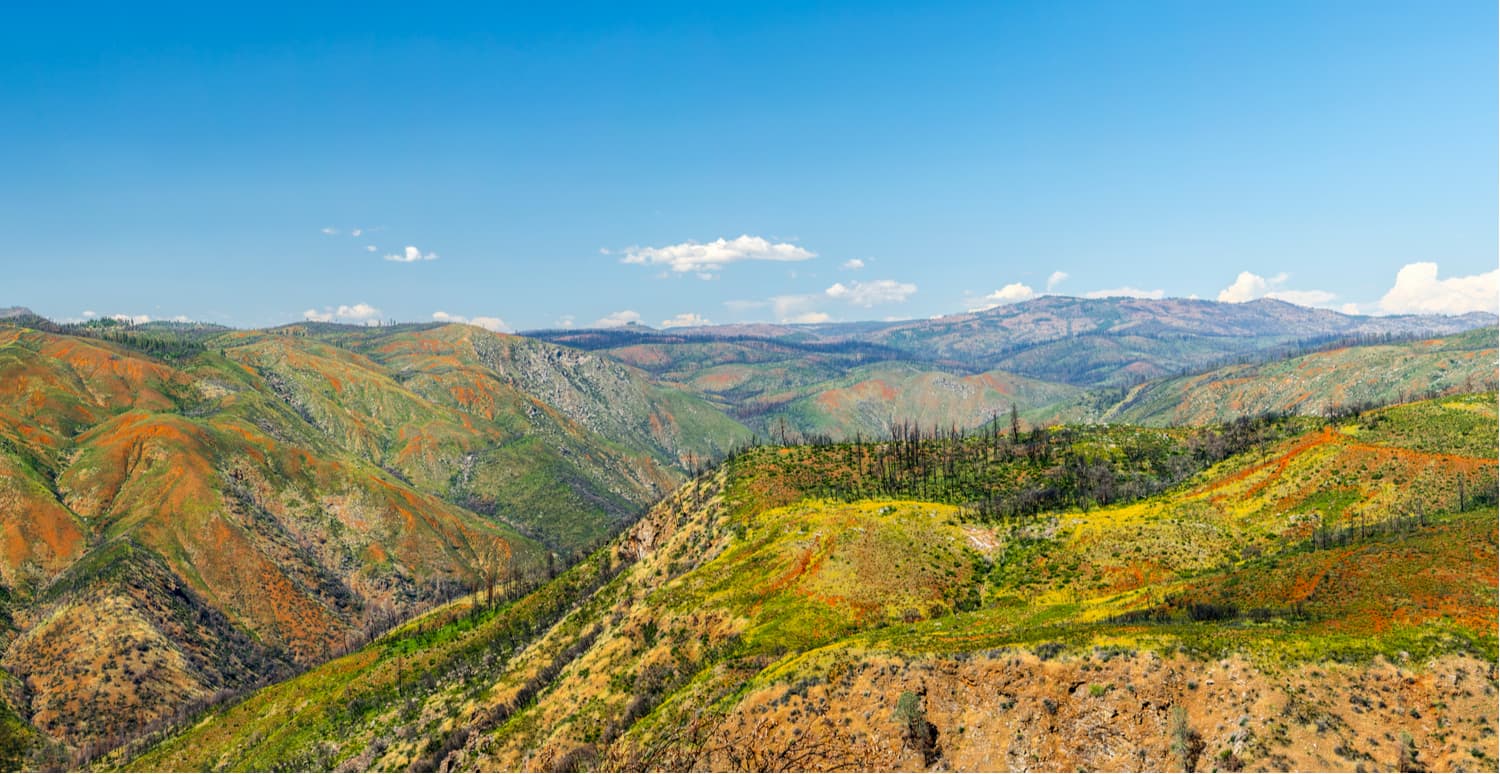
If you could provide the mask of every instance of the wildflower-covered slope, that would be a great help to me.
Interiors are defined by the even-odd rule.
[[[1329,421],[1296,420],[1211,431],[1065,428],[1015,437],[911,438],[898,443],[758,448],[686,484],[610,545],[536,591],[490,609],[468,599],[415,620],[361,651],[203,716],[129,763],[130,768],[616,769],[1041,768],[1493,768],[1496,641],[1496,397],[1490,393],[1404,405]]]

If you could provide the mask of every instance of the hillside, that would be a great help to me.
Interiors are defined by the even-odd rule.
[[[1327,400],[1389,402],[1447,387],[1461,387],[1482,363],[1448,364],[1430,353],[1434,346],[1463,350],[1494,350],[1474,338],[1443,345],[1404,347],[1412,337],[1495,329],[1494,315],[1363,317],[1266,300],[1237,304],[1181,299],[1084,299],[1050,296],[982,312],[905,322],[804,325],[730,325],[660,331],[636,327],[600,330],[536,332],[534,337],[605,354],[715,404],[766,438],[828,436],[843,440],[886,434],[893,419],[971,428],[1015,406],[1033,421],[1098,421],[1105,418],[1144,424],[1225,421],[1246,412],[1324,410]],[[1258,364],[1333,343],[1350,349],[1350,355],[1308,363],[1323,387],[1289,392],[1295,368],[1217,368],[1230,358]],[[1333,374],[1352,367],[1361,375],[1343,386]],[[1404,372],[1396,385],[1381,379],[1382,366]],[[1124,389],[1133,390],[1123,406],[1112,415]],[[1210,411],[1222,394],[1229,401],[1222,410]],[[1180,375],[1211,370],[1197,381]],[[1226,381],[1196,394],[1196,385]],[[1475,390],[1492,382],[1481,379],[1468,385]],[[1366,347],[1375,344],[1393,347],[1381,352]],[[1246,381],[1258,387],[1230,389]]]
[[[709,458],[749,434],[695,397],[658,387],[625,366],[587,354],[463,326],[367,331],[336,326],[245,332],[195,326],[69,328],[0,326],[0,559],[0,681],[8,711],[31,729],[17,732],[54,762],[117,744],[187,708],[317,664],[413,613],[480,585],[486,574],[533,578],[591,548]]]
[[[1494,768],[1496,756],[1496,396],[1492,393],[1398,406],[1340,419],[1241,424],[1219,431],[1063,428],[1016,437],[916,438],[886,444],[758,448],[686,484],[610,545],[527,597],[489,610],[464,600],[406,624],[366,648],[196,719],[128,764],[129,769],[315,768],[576,769],[1087,768],[1208,769]]]
[[[784,426],[792,438],[824,436],[842,440],[888,437],[897,422],[910,422],[928,429],[935,427],[974,428],[1007,412],[1012,405],[1030,407],[1049,405],[1075,398],[1083,391],[1066,384],[1036,380],[1000,371],[966,375],[926,369],[905,362],[857,367],[849,370],[843,377],[808,386],[797,395],[771,396],[774,406],[756,419],[769,437]],[[791,399],[775,404],[780,397]]]
[[[1096,391],[1028,412],[1028,418],[1036,420],[1117,422],[1144,425],[1202,425],[1266,413],[1314,415],[1351,406],[1387,405],[1430,394],[1495,389],[1500,357],[1497,353],[1497,330],[1492,326],[1446,337],[1406,342],[1344,346],[1260,362],[1229,365],[1199,373],[1155,380],[1117,391]]]

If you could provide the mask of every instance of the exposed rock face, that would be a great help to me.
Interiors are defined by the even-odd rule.
[[[1161,771],[1314,770],[1478,770],[1495,764],[1496,665],[1468,657],[1449,656],[1426,665],[1398,665],[1380,660],[1364,665],[1312,664],[1266,670],[1240,657],[1216,661],[1105,651],[1044,661],[1029,652],[998,652],[957,659],[910,659],[893,656],[846,660],[828,655],[826,677],[803,689],[780,686],[748,695],[705,744],[716,763],[725,763],[753,740],[772,761],[817,751],[802,767],[812,770],[849,762],[863,770]],[[922,716],[935,727],[939,759],[929,765],[894,711],[904,693],[920,697]]]

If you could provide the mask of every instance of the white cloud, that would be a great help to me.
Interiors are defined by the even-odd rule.
[[[1070,277],[1069,273],[1059,270],[1051,273],[1046,282],[1046,290],[1050,292]]]
[[[355,237],[359,237],[363,233],[362,229],[356,228],[350,231],[351,236]]]
[[[386,254],[385,260],[390,261],[408,263],[423,261],[430,261],[437,260],[439,256],[432,252],[424,253],[415,246],[406,246],[402,254]]]
[[[491,331],[507,333],[513,330],[502,318],[482,316],[470,317],[450,314],[443,311],[437,311],[432,314],[432,319],[439,322],[467,324],[483,328]]]
[[[1276,299],[1303,306],[1327,306],[1338,297],[1330,291],[1316,290],[1277,290],[1266,294],[1267,298]]]
[[[594,322],[593,327],[600,328],[604,328],[619,327],[634,323],[639,323],[641,319],[641,315],[633,310],[621,310],[610,314]]]
[[[1119,297],[1150,299],[1160,299],[1165,297],[1165,291],[1161,289],[1145,290],[1129,286],[1092,291],[1084,294],[1084,298],[1097,299]]]
[[[765,300],[732,300],[724,302],[724,306],[732,312],[741,314],[760,309],[770,308],[772,320],[784,324],[807,324],[828,322],[834,318],[830,315],[815,308],[819,303],[827,300],[829,295],[825,294],[791,294],[774,296]]]
[[[153,319],[148,315],[134,315],[117,313],[109,315],[109,319],[132,325],[141,325],[149,322]]]
[[[979,300],[974,306],[968,309],[969,312],[979,312],[995,308],[1002,305],[1020,302],[1036,297],[1036,293],[1031,287],[1021,283],[1011,283]]]
[[[554,323],[557,327],[564,328],[570,328],[574,327],[576,319],[574,315],[563,315]]]
[[[865,268],[866,264],[862,259],[854,258],[844,262],[841,267],[846,270],[859,270]]]
[[[331,227],[325,227],[320,230],[322,234],[327,235],[336,235],[340,233],[339,230]]]
[[[710,320],[706,319],[695,313],[682,313],[661,322],[661,326],[664,328],[704,326],[713,324]]]
[[[628,247],[621,262],[626,264],[665,265],[676,273],[715,273],[731,263],[748,260],[783,261],[801,261],[813,258],[816,254],[799,246],[788,243],[773,243],[764,238],[742,235],[732,240],[720,238],[712,242],[700,243],[691,241],[662,247]]]
[[[1361,310],[1358,304],[1351,302],[1342,305],[1339,309],[1340,312],[1347,315],[1357,315],[1362,314]]]
[[[1405,265],[1398,272],[1393,286],[1378,302],[1380,310],[1387,313],[1459,314],[1476,311],[1498,312],[1500,295],[1500,269],[1481,274],[1438,279],[1438,265],[1433,262],[1418,262]]]
[[[92,310],[84,310],[81,314],[83,318],[88,319],[94,318],[98,316],[96,312]]]
[[[1322,290],[1294,290],[1282,288],[1290,277],[1285,271],[1270,278],[1266,278],[1248,271],[1242,271],[1230,285],[1219,292],[1216,299],[1222,302],[1241,303],[1261,298],[1270,298],[1304,306],[1328,306],[1338,297],[1334,293]]]
[[[836,283],[825,290],[825,295],[831,298],[846,301],[852,304],[868,308],[878,304],[904,302],[917,291],[917,285],[910,283],[904,283],[886,279],[867,282],[855,281],[846,286],[842,283]]]
[[[372,253],[377,252],[378,249],[376,245],[366,245],[364,249],[368,252]]]
[[[364,303],[358,303],[353,305],[340,305],[336,307],[324,307],[321,311],[317,309],[308,309],[302,314],[305,320],[316,322],[331,322],[337,320],[368,324],[378,323],[382,313],[379,309]]]
[[[170,321],[176,323],[188,323],[193,321],[186,315],[179,314],[170,318]]]
[[[1265,278],[1248,271],[1242,271],[1232,284],[1220,291],[1217,297],[1218,302],[1241,303],[1264,297],[1274,286],[1286,281],[1288,275],[1284,273],[1279,274],[1269,280]]]

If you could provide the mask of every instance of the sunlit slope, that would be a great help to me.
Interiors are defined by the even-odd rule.
[[[502,542],[513,574],[541,573],[552,563],[533,535],[565,555],[590,545],[683,478],[678,465],[697,464],[748,433],[700,400],[659,388],[611,360],[595,375],[564,350],[458,326],[368,336],[332,325],[319,336],[213,331],[173,344],[171,361],[155,358],[155,332],[138,331],[126,343],[0,326],[0,588],[11,627],[0,633],[1,667],[26,687],[4,692],[19,716],[71,749],[107,747],[222,691],[235,691],[320,660],[406,614],[478,583],[481,556]]]
[[[264,375],[269,386],[344,449],[397,472],[420,488],[509,522],[563,550],[587,544],[680,480],[679,467],[701,465],[749,436],[745,429],[699,399],[658,387],[618,362],[525,339],[457,325],[382,333],[348,329],[282,329],[279,334],[251,333],[224,337],[225,354]]]
[[[1366,728],[1409,733],[1411,752],[1438,769],[1486,763],[1430,728],[1437,717],[1466,739],[1493,705],[1495,650],[1495,395],[1487,394],[1396,407],[1267,441],[1145,499],[1103,507],[980,520],[974,506],[884,498],[819,499],[857,488],[848,447],[761,448],[680,489],[616,542],[540,591],[498,611],[467,615],[461,607],[421,619],[365,650],[208,716],[131,764],[133,768],[428,767],[462,769],[927,767],[941,761],[980,768],[1183,767],[1188,753],[1203,768],[1227,749],[1243,767],[1352,768],[1363,759],[1394,768],[1398,744],[1366,744]],[[1402,701],[1421,704],[1423,723],[1404,713],[1408,704],[1360,705],[1393,671],[1413,676]],[[1070,442],[1093,455],[1130,438],[1117,432]],[[1055,473],[1014,460],[1013,474],[1056,483]],[[916,711],[935,726],[927,742],[912,733]],[[954,476],[983,476],[980,466],[961,462]],[[1283,706],[1307,707],[1283,723]],[[1169,728],[1180,706],[1182,731]]]
[[[1066,384],[1036,380],[1000,371],[963,375],[924,369],[906,364],[893,364],[857,368],[836,381],[810,386],[802,395],[780,406],[759,420],[769,433],[774,433],[783,419],[788,432],[809,436],[821,435],[843,440],[888,437],[894,424],[910,421],[929,430],[935,427],[969,430],[1007,413],[1012,406],[1030,408],[1052,404],[1078,395],[1083,390]]]
[[[1497,358],[1496,329],[1488,328],[1442,338],[1405,343],[1352,346],[1258,364],[1232,365],[1198,374],[1151,382],[1132,388],[1117,402],[1105,403],[1083,413],[1094,420],[1138,424],[1203,424],[1268,412],[1314,414],[1356,404],[1389,404],[1438,392],[1494,389],[1500,362]]]
[[[403,484],[366,462],[288,441],[297,434],[274,407],[236,396],[246,377],[222,360],[209,358],[192,369],[178,370],[112,344],[8,329],[0,355],[7,395],[0,455],[0,516],[6,527],[0,566],[16,631],[5,642],[4,668],[24,680],[26,713],[38,730],[67,742],[109,743],[176,711],[183,703],[271,676],[293,663],[315,663],[360,630],[447,587],[472,584],[475,550],[499,539],[511,545],[516,562],[541,563],[539,547],[514,532]]]
[[[640,371],[613,360],[527,338],[494,333],[470,326],[449,325],[411,334],[384,334],[367,331],[343,332],[348,345],[404,377],[419,375],[435,380],[436,385],[417,384],[418,389],[436,400],[451,401],[468,410],[470,394],[477,398],[492,389],[481,380],[497,380],[522,391],[581,426],[626,448],[651,450],[676,463],[694,465],[736,446],[744,436],[743,429],[703,402],[651,382]]]

